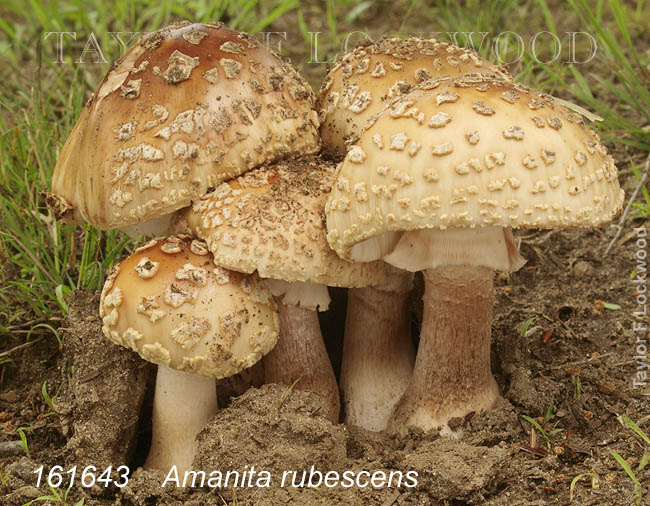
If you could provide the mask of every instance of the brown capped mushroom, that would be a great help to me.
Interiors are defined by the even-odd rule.
[[[184,237],[171,236],[163,239],[154,239],[116,266],[107,279],[101,295],[100,315],[103,319],[103,333],[113,342],[137,352],[143,358],[158,365],[152,419],[152,444],[144,467],[168,470],[175,465],[180,473],[190,469],[197,445],[194,437],[214,414],[217,407],[215,379],[231,376],[253,365],[276,344],[278,333],[278,318],[275,305],[269,292],[256,275],[245,275],[216,266],[204,243]]]
[[[346,54],[326,76],[317,98],[317,108],[321,122],[320,131],[325,147],[342,156],[346,154],[347,148],[370,121],[396,98],[409,92],[420,83],[432,80],[450,80],[464,76],[480,74],[505,80],[513,79],[504,68],[493,64],[478,55],[476,51],[460,47],[448,42],[413,37],[408,39],[384,38],[372,44],[363,45]],[[440,118],[443,124],[446,118]]]
[[[113,66],[87,104],[61,151],[54,172],[49,204],[69,223],[87,222],[100,229],[124,228],[141,224],[135,233],[153,234],[166,232],[172,212],[186,206],[222,181],[236,176],[263,163],[289,156],[316,152],[319,148],[317,116],[312,109],[314,97],[310,87],[289,64],[265,49],[250,35],[225,28],[222,24],[201,24],[179,23],[146,35]]]
[[[491,408],[500,393],[490,371],[490,343],[493,270],[515,270],[523,263],[509,228],[595,227],[612,219],[620,210],[624,195],[618,184],[616,167],[595,133],[585,127],[581,118],[548,98],[519,85],[488,79],[460,79],[443,83],[426,83],[385,110],[350,149],[339,170],[326,209],[329,243],[343,258],[370,261],[380,258],[406,271],[425,271],[424,311],[420,343],[412,379],[391,420],[391,430],[404,433],[410,424],[426,429],[445,426],[450,418]],[[367,190],[367,199],[359,200],[354,193],[361,187]],[[445,125],[439,126],[441,115],[449,118]]]
[[[391,268],[382,262],[356,263],[341,260],[327,245],[323,208],[333,180],[334,165],[317,157],[283,161],[256,169],[222,185],[195,203],[192,208],[180,212],[178,226],[205,240],[214,256],[216,263],[226,268],[248,273],[256,271],[265,279],[278,303],[280,318],[280,339],[275,349],[264,358],[265,381],[290,384],[299,379],[296,388],[314,391],[325,398],[329,407],[327,415],[333,422],[338,422],[339,410],[338,387],[324,346],[316,310],[326,310],[329,304],[328,285],[347,287],[377,285],[388,281]]]
[[[317,98],[317,106],[322,123],[320,130],[325,147],[337,155],[345,155],[347,147],[373,119],[397,97],[407,93],[421,82],[442,82],[465,76],[472,78],[480,75],[509,80],[511,76],[503,69],[482,58],[474,51],[436,40],[387,38],[372,44],[364,45],[347,54],[328,74]],[[346,422],[376,431],[385,429],[394,405],[404,392],[410,378],[415,355],[408,328],[406,309],[409,282],[405,278],[401,283],[402,288],[397,290],[386,287],[380,291],[376,288],[352,289],[349,294],[347,324],[340,383],[343,391],[346,410]],[[361,336],[366,321],[375,322],[376,332],[355,343],[355,336]],[[433,119],[436,127],[442,127],[452,119],[443,113]],[[369,189],[359,186],[354,192],[362,197]],[[417,118],[422,114],[414,108],[409,112]]]

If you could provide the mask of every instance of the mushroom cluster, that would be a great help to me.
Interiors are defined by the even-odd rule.
[[[316,311],[326,311],[330,303],[327,286],[360,287],[382,284],[389,281],[392,269],[383,262],[359,263],[340,259],[327,245],[324,217],[324,207],[334,176],[334,164],[319,157],[304,157],[257,168],[231,181],[226,182],[179,214],[177,226],[183,231],[205,240],[217,263],[227,268],[249,273],[258,272],[278,301],[281,335],[278,345],[263,359],[266,382],[290,384],[299,379],[296,387],[319,393],[326,401],[327,417],[336,424],[339,417],[339,398],[337,382],[324,345]]]
[[[262,360],[265,380],[316,392],[325,400],[325,415],[336,424],[340,417],[340,387],[346,422],[376,431],[406,432],[410,426],[447,431],[450,418],[492,408],[500,392],[489,368],[493,271],[515,271],[524,264],[511,229],[596,226],[609,220],[620,210],[623,196],[613,161],[580,116],[548,97],[516,83],[504,69],[463,48],[434,40],[386,39],[354,49],[330,71],[317,97],[295,70],[248,35],[214,24],[179,23],[145,36],[113,67],[89,101],[60,153],[47,202],[69,223],[87,222],[101,229],[119,228],[135,235],[171,234],[140,247],[109,274],[100,300],[105,337],[158,364],[153,416],[153,440],[146,467],[190,469],[196,448],[194,436],[217,410],[215,379],[232,376]],[[328,286],[349,288],[339,384],[326,351],[316,312],[329,308]],[[410,330],[408,296],[416,271],[424,276],[423,316],[417,355]]]

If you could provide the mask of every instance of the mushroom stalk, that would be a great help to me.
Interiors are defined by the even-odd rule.
[[[416,426],[426,430],[441,427],[442,433],[455,434],[448,426],[449,419],[492,408],[500,395],[498,387],[491,373],[490,362],[490,344],[493,298],[493,270],[486,267],[459,266],[442,266],[424,271],[425,291],[423,298],[424,310],[418,351],[412,378],[404,395],[397,405],[389,424],[389,429],[394,432],[405,433],[409,426]]]
[[[348,289],[348,303],[340,380],[344,399],[346,423],[356,425],[372,431],[380,431],[386,428],[391,414],[396,403],[404,393],[411,377],[415,354],[411,339],[408,318],[408,290],[402,291],[385,290],[374,287]]]
[[[288,305],[278,302],[278,308],[280,323],[280,336],[276,345],[263,359],[266,383],[275,383],[291,385],[298,379],[295,388],[315,392],[325,399],[328,419],[334,423],[338,422],[340,407],[339,394],[335,376],[325,347],[319,324],[317,311]]]
[[[152,443],[144,467],[158,469],[168,472],[172,466],[176,465],[179,476],[191,468],[197,447],[196,436],[214,415],[217,409],[216,380],[174,370],[159,364],[156,379],[152,419]]]

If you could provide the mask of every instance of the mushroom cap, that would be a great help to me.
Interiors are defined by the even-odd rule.
[[[253,365],[276,345],[279,329],[279,322],[274,301],[261,280],[256,276],[232,272],[215,265],[205,243],[181,235],[160,239],[155,239],[139,249],[117,266],[107,279],[100,298],[100,315],[103,319],[103,334],[113,342],[137,352],[145,360],[178,370],[210,378],[222,378],[231,376]]]
[[[338,257],[330,248],[327,242],[323,209],[333,181],[335,165],[319,157],[313,156],[282,161],[255,169],[233,180],[223,183],[212,192],[194,203],[192,207],[179,212],[177,226],[205,240],[214,256],[215,263],[229,269],[249,273],[257,271],[261,277],[291,282],[306,282],[331,286],[354,287],[377,285],[388,281],[394,270],[383,262],[365,263],[349,262]]]
[[[313,109],[314,97],[311,89],[292,67],[258,44],[252,36],[225,28],[220,24],[199,24],[179,23],[146,35],[113,66],[87,104],[61,151],[54,171],[51,202],[62,198],[69,206],[56,205],[65,220],[71,223],[87,222],[101,229],[121,228],[154,219],[186,206],[223,180],[234,177],[258,165],[287,156],[317,152],[319,148],[317,115]]]
[[[470,73],[480,73],[504,79],[512,79],[506,70],[479,56],[476,51],[433,39],[422,39],[414,37],[409,39],[385,38],[371,44],[358,47],[343,57],[333,68],[326,77],[317,96],[317,108],[321,122],[320,131],[324,146],[341,155],[346,154],[346,145],[354,141],[370,118],[381,111],[395,98],[410,91],[418,84],[434,78],[448,77],[455,78]]]
[[[442,82],[429,82],[397,100],[364,131],[341,164],[326,207],[328,240],[333,250],[347,258],[352,247],[369,238],[395,244],[401,231],[476,227],[550,228],[595,226],[607,222],[620,211],[623,199],[614,162],[600,143],[597,134],[585,127],[582,117],[555,103],[547,96],[533,92],[520,85],[471,77]]]

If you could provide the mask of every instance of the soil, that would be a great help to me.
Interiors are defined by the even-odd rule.
[[[53,493],[44,482],[38,488],[36,470],[42,465],[44,477],[56,465],[69,481],[68,470],[93,465],[100,471],[112,465],[111,478],[119,482],[119,465],[131,468],[127,487],[95,485],[83,488],[77,480],[65,500],[44,499],[35,504],[75,504],[83,498],[89,506],[202,505],[275,505],[422,506],[481,504],[490,505],[631,505],[637,497],[633,482],[610,452],[615,451],[627,461],[644,491],[638,504],[650,504],[650,466],[635,470],[650,448],[624,424],[624,414],[650,435],[650,399],[648,389],[634,388],[635,340],[649,335],[634,331],[636,246],[632,227],[644,225],[630,214],[618,244],[606,258],[603,253],[616,231],[615,227],[586,231],[530,231],[519,235],[526,266],[508,277],[497,276],[492,334],[492,368],[504,398],[488,413],[475,413],[454,422],[463,429],[459,440],[414,430],[402,438],[326,421],[321,401],[316,395],[276,385],[261,385],[259,368],[219,385],[220,410],[200,434],[195,467],[208,473],[232,471],[270,473],[269,487],[225,486],[161,487],[165,474],[141,469],[150,440],[153,366],[102,338],[97,294],[74,293],[68,301],[70,312],[61,330],[62,346],[49,337],[11,355],[12,363],[0,363],[0,505],[18,506]],[[298,483],[304,470],[308,477],[313,465],[314,473],[394,473],[391,484],[378,487],[280,486],[284,471],[295,471]],[[345,310],[345,290],[335,289],[330,313],[322,315],[321,323],[335,370],[339,370]],[[288,31],[289,39],[283,46],[298,64],[305,61],[304,55],[291,55],[292,48],[305,46],[297,29],[281,17],[272,29]],[[301,69],[316,90],[327,69],[327,65],[302,63]],[[308,27],[328,33],[321,9],[304,10]],[[418,336],[420,278],[412,295],[413,337]],[[369,9],[362,22],[390,23],[394,17]],[[607,146],[619,162],[639,154]],[[630,174],[621,179],[628,196],[636,184]],[[19,430],[25,434],[28,448],[17,445]],[[321,55],[334,53],[325,36]],[[417,486],[409,486],[408,473],[417,473]],[[549,439],[523,417],[535,419]],[[51,407],[43,394],[44,384],[52,403]],[[4,351],[18,343],[3,343]],[[523,334],[524,323],[534,317]],[[401,471],[401,486],[395,486]]]

